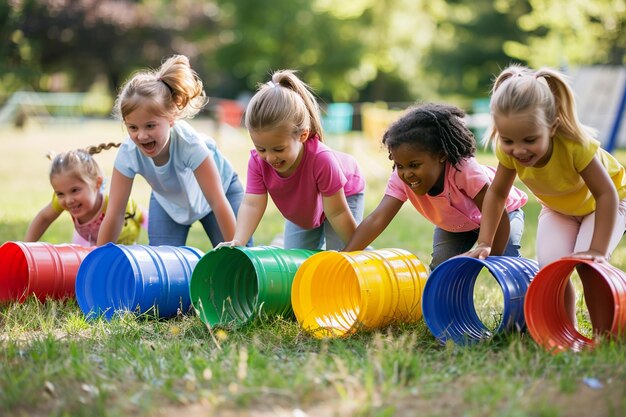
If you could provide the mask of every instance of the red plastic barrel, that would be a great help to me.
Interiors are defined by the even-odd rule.
[[[39,300],[43,301],[47,298],[61,299],[74,296],[76,275],[81,262],[92,249],[72,244],[60,244],[56,245],[43,242],[6,242],[0,248],[0,301],[16,301],[23,302],[29,295],[34,294]]]
[[[590,273],[594,273],[599,285],[607,285],[612,296],[607,302],[613,305],[613,320],[610,333],[614,335],[623,335],[626,328],[626,274],[619,269],[607,263],[601,263],[575,258],[566,257],[548,264],[539,271],[529,286],[526,296],[524,308],[526,322],[529,332],[534,340],[546,349],[555,353],[569,350],[576,351],[593,348],[596,344],[593,340],[581,334],[567,316],[564,295],[566,285],[573,270],[580,265],[587,265],[590,269]]]

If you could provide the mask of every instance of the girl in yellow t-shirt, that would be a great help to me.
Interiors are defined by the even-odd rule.
[[[626,181],[624,167],[593,139],[593,131],[578,121],[573,93],[562,73],[546,68],[535,71],[521,66],[513,65],[504,70],[497,78],[493,86],[490,107],[494,125],[488,135],[490,140],[496,140],[496,152],[499,162],[496,174],[483,202],[483,219],[476,248],[466,254],[483,259],[490,254],[494,234],[501,215],[504,202],[517,175],[537,198],[542,206],[538,221],[536,252],[540,268],[566,255],[605,263],[623,236],[626,225]],[[591,321],[596,335],[610,331],[613,315],[610,289],[595,280],[582,268],[578,268]],[[565,293],[565,303],[569,319],[575,324],[575,293],[572,285],[569,281]]]
[[[48,228],[59,216],[66,209],[71,215],[75,229],[74,242],[87,246],[95,246],[100,226],[107,208],[108,196],[103,192],[102,187],[104,178],[102,171],[91,155],[113,147],[119,147],[120,144],[109,143],[90,147],[86,149],[73,150],[53,156],[50,172],[50,181],[54,191],[52,201],[37,214],[29,226],[24,239],[26,242],[39,240]],[[129,199],[126,209],[124,226],[117,242],[121,244],[133,244],[137,242],[141,226],[144,222],[145,216],[140,208],[134,200]]]

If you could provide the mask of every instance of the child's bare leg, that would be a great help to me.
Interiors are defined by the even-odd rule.
[[[574,287],[570,279],[568,279],[565,289],[565,308],[567,316],[574,327],[577,327],[576,306],[576,296]]]
[[[614,316],[614,304],[611,290],[608,284],[588,265],[578,265],[577,270],[583,286],[585,300],[589,313],[594,332],[594,335],[605,335],[611,332]]]

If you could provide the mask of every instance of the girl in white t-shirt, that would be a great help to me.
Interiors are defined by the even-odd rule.
[[[188,58],[182,55],[170,56],[157,70],[145,70],[135,73],[123,86],[115,104],[114,113],[124,123],[129,135],[122,145],[115,160],[111,183],[109,209],[102,223],[97,242],[101,245],[117,240],[123,223],[124,211],[136,175],[143,176],[152,189],[149,210],[148,236],[150,245],[163,245],[180,246],[185,245],[192,224],[199,220],[214,246],[225,239],[232,239],[235,228],[235,219],[243,194],[243,188],[232,166],[219,150],[212,139],[200,134],[183,119],[194,117],[207,102],[201,79],[191,67]]]
[[[381,234],[407,200],[428,220],[435,225],[431,270],[449,258],[463,253],[472,248],[476,241],[481,223],[481,210],[484,196],[495,172],[493,168],[479,164],[474,156],[476,149],[474,136],[463,121],[464,111],[454,106],[430,103],[411,108],[385,132],[382,142],[387,148],[394,167],[383,198],[376,209],[363,220],[344,249],[346,251],[362,250]],[[527,201],[527,195],[514,187],[507,199],[503,212],[509,213],[501,218],[494,243],[495,253],[510,256],[519,256],[520,242],[524,227],[524,215],[521,208]]]

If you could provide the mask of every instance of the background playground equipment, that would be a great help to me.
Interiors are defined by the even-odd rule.
[[[432,333],[443,344],[449,339],[460,345],[470,344],[507,330],[517,329],[522,331],[525,327],[524,312],[524,298],[531,280],[539,269],[536,261],[524,258],[492,256],[483,260],[469,257],[455,257],[444,262],[434,269],[426,283],[422,305],[425,322]],[[490,331],[480,319],[476,311],[473,299],[476,280],[483,267],[487,269],[501,287],[503,294],[503,310],[500,324],[494,332]]]
[[[5,242],[0,248],[0,301],[17,301],[22,302],[30,295],[35,295],[39,300],[44,301],[48,298],[60,299],[74,296],[75,281],[79,266],[91,249],[77,245],[65,244],[59,244],[55,245],[43,242]]]
[[[327,105],[325,114],[322,117],[322,124],[325,133],[330,134],[339,135],[347,133],[352,130],[354,111],[352,104],[348,103],[337,102],[335,103],[331,103]]]
[[[531,336],[536,342],[547,350],[556,353],[569,350],[578,351],[595,348],[595,342],[579,332],[567,316],[565,305],[564,291],[571,274],[576,267],[582,266],[586,268],[588,272],[594,274],[594,282],[608,287],[613,297],[606,303],[612,303],[613,311],[613,322],[610,331],[612,335],[623,337],[626,329],[626,286],[626,274],[619,269],[607,263],[599,263],[588,260],[565,257],[547,265],[538,272],[528,289],[524,308],[528,329]]]
[[[416,256],[402,249],[380,249],[365,251],[344,252],[326,251],[312,256],[302,264],[295,276],[292,291],[292,303],[297,320],[306,331],[318,338],[344,336],[352,334],[362,329],[374,329],[396,322],[416,322],[422,317],[421,298],[424,286],[428,276],[428,270]]]
[[[224,123],[230,125],[234,127],[241,127],[243,115],[245,111],[245,106],[238,101],[225,99],[219,99],[217,106],[217,115],[219,123]]]
[[[192,303],[200,319],[209,326],[220,326],[232,324],[241,325],[251,321],[261,315],[268,316],[275,315],[292,316],[291,289],[294,276],[302,263],[317,251],[300,249],[285,249],[267,246],[257,247],[222,247],[211,251],[204,255],[195,268],[191,277],[190,292]]]
[[[349,153],[353,153],[353,144],[354,140],[348,136],[353,127],[354,109],[353,104],[342,102],[335,102],[327,105],[322,115],[322,125],[325,136],[325,140],[334,149]]]
[[[129,311],[141,314],[154,310],[154,314],[162,318],[174,317],[179,311],[186,312],[190,309],[189,283],[192,272],[203,253],[197,249],[189,247],[135,245],[126,246],[109,243],[95,249],[85,258],[78,271],[76,282],[76,295],[79,306],[87,318],[93,318],[103,315],[108,321],[118,312]]]
[[[361,107],[362,125],[362,130],[365,137],[376,143],[380,143],[385,132],[391,124],[397,120],[403,114],[404,110],[390,110],[385,102],[378,102],[376,103],[363,103]]]

